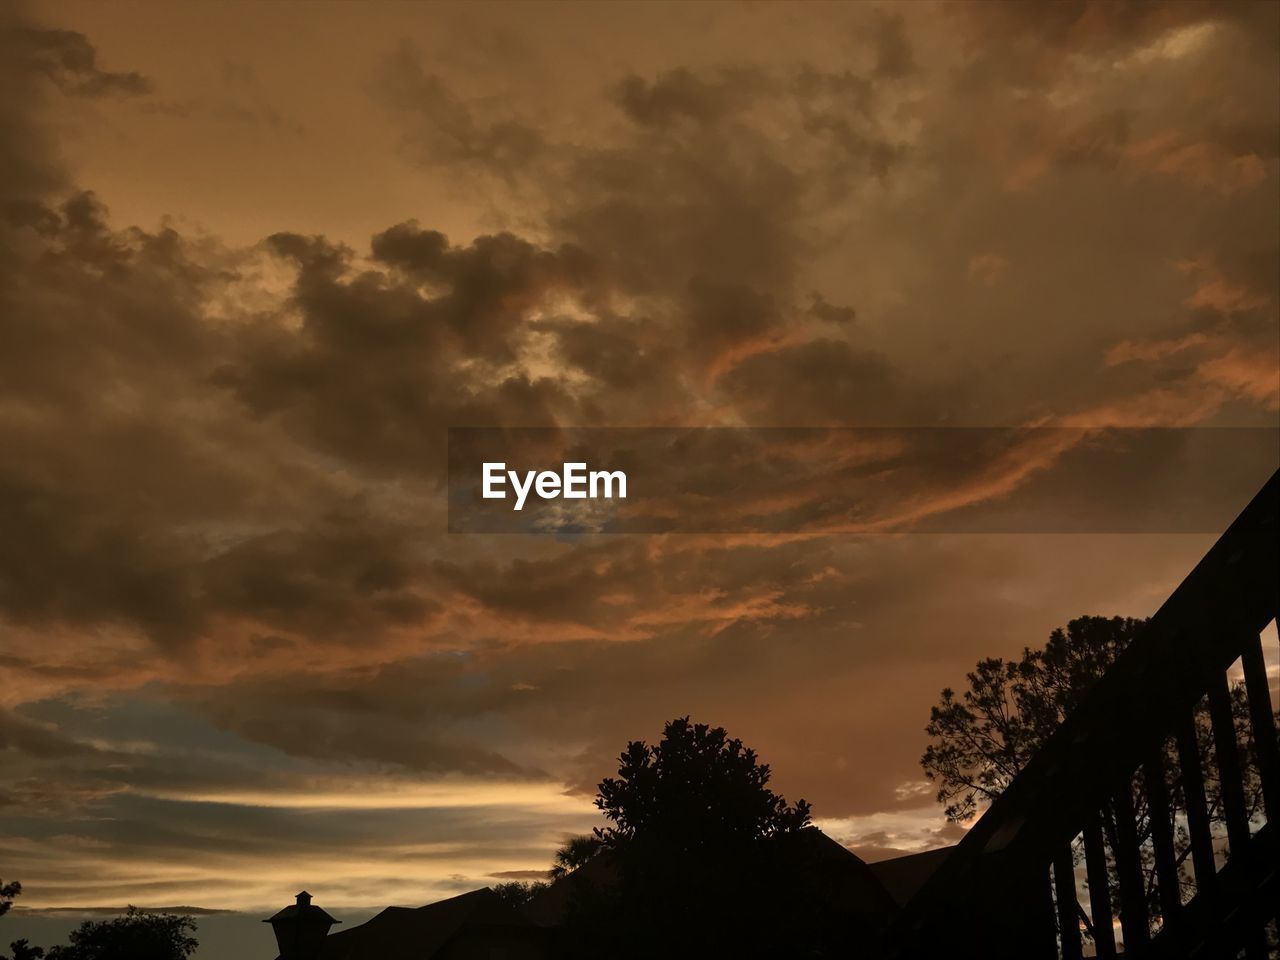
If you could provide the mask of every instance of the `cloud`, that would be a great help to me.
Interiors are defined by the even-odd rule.
[[[618,106],[629,119],[642,127],[667,128],[686,120],[702,127],[721,120],[734,110],[752,99],[760,86],[760,77],[749,72],[727,71],[713,79],[701,77],[686,69],[680,68],[665,73],[651,81],[633,74],[625,78],[616,88],[615,96]]]
[[[1236,279],[1229,278],[1211,259],[1200,258],[1179,262],[1176,269],[1194,279],[1194,288],[1184,302],[1191,315],[1182,330],[1167,336],[1144,340],[1122,340],[1110,346],[1104,358],[1108,365],[1146,365],[1161,375],[1178,379],[1184,385],[1183,394],[1190,393],[1192,386],[1209,395],[1209,401],[1222,405],[1239,399],[1269,410],[1280,409],[1280,351],[1274,338],[1276,309],[1280,302],[1273,291],[1253,288]]]
[[[0,716],[0,750],[13,750],[29,756],[44,757],[61,757],[85,752],[87,748],[83,745],[62,736],[55,730],[24,719],[8,711],[1,711]]]
[[[461,99],[438,74],[426,72],[422,52],[409,40],[402,40],[380,71],[375,86],[388,103],[412,118],[412,123],[402,136],[402,143],[417,159],[426,164],[474,163],[509,176],[520,172],[538,157],[544,146],[541,133],[535,128],[507,117],[478,118],[472,105]]]
[[[62,92],[81,97],[133,96],[150,93],[151,82],[138,72],[111,72],[99,68],[96,49],[84,34],[72,30],[11,27],[19,47],[29,59],[35,70],[50,79]]]
[[[871,351],[857,349],[844,340],[816,339],[804,343],[787,345],[775,351],[761,351],[745,359],[724,376],[724,388],[740,403],[750,422],[783,426],[828,425],[867,425],[867,421],[885,423],[903,422],[903,417],[922,418],[928,423],[927,401],[902,382],[901,374],[886,356]]]

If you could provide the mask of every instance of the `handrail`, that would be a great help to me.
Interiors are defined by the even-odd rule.
[[[884,956],[1078,957],[1078,932],[1055,918],[1049,868],[1057,860],[1059,917],[1075,916],[1065,898],[1075,899],[1069,852],[1072,840],[1083,833],[1095,902],[1098,956],[1115,955],[1106,870],[1117,872],[1127,956],[1141,955],[1148,936],[1145,890],[1133,886],[1138,854],[1130,794],[1136,776],[1158,801],[1169,789],[1160,760],[1167,739],[1178,735],[1184,750],[1184,787],[1198,886],[1208,889],[1216,871],[1207,817],[1197,807],[1203,798],[1194,743],[1187,739],[1197,706],[1207,696],[1217,742],[1229,840],[1241,857],[1248,848],[1250,824],[1241,807],[1240,770],[1232,768],[1237,751],[1225,748],[1236,743],[1225,671],[1240,657],[1244,663],[1257,761],[1269,820],[1279,805],[1280,762],[1258,635],[1280,610],[1280,474],[1278,470],[1156,613],[1140,636],[1129,646],[965,836],[949,858],[906,907],[890,931]],[[1172,825],[1153,820],[1154,859],[1165,888],[1177,881],[1172,861]],[[1162,889],[1164,913],[1176,913],[1181,905],[1176,889]],[[1103,840],[1099,820],[1119,825],[1109,843]],[[1169,916],[1160,932],[1166,945],[1174,935]]]

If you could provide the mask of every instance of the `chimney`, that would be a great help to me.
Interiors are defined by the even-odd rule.
[[[341,922],[330,916],[327,912],[311,903],[311,895],[305,891],[296,895],[296,903],[283,909],[272,917],[263,921],[272,924],[279,950],[278,960],[319,960],[324,941],[331,926]]]

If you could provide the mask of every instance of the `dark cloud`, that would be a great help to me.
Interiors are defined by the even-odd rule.
[[[968,4],[955,6],[951,12],[958,17],[972,17],[986,27],[998,29],[1002,34],[1035,39],[1052,48],[1082,49],[1090,52],[1133,49],[1175,29],[1206,23],[1238,23],[1254,27],[1276,22],[1278,14],[1267,5],[1247,2],[1216,4],[1165,4],[1148,0],[1123,0],[1116,2],[1101,0],[1073,0],[1039,9],[1034,5],[998,5]]]
[[[590,301],[593,293],[589,258],[570,246],[548,251],[509,234],[480,237],[466,247],[450,247],[442,235],[407,222],[376,235],[372,242],[372,256],[384,269],[355,269],[351,253],[321,239],[285,234],[270,237],[269,247],[297,267],[291,302],[302,318],[297,327],[268,322],[250,328],[213,379],[233,392],[257,417],[275,417],[327,452],[382,471],[413,466],[427,471],[425,479],[438,483],[444,426],[501,423],[550,424],[565,416],[572,419],[578,403],[560,380],[515,365],[533,329],[531,313],[561,295]]]
[[[32,69],[29,31],[9,7],[0,8],[0,79],[8,93],[0,103],[0,211],[3,215],[0,224],[8,225],[12,220],[30,216],[31,205],[63,182],[63,172],[56,156],[56,148],[47,128],[47,118],[42,115],[47,90],[37,71]]]
[[[635,410],[629,415],[623,414],[621,419],[634,422],[651,422],[654,415],[646,395],[652,393],[674,398],[684,391],[679,381],[678,357],[673,356],[674,345],[659,334],[661,323],[655,318],[610,316],[605,323],[576,321],[561,316],[538,322],[538,326],[554,335],[557,354],[566,365],[591,378],[596,392],[635,397]]]
[[[27,756],[40,757],[64,757],[87,752],[88,748],[59,734],[56,730],[25,719],[9,711],[0,711],[0,751],[16,751]]]
[[[807,65],[781,72],[746,66],[701,74],[680,68],[649,80],[632,74],[614,90],[618,106],[640,130],[617,142],[576,150],[564,164],[569,178],[551,197],[549,217],[556,227],[599,256],[625,284],[644,290],[679,290],[697,277],[716,284],[745,284],[791,299],[792,284],[809,249],[802,225],[817,209],[845,202],[874,177],[884,178],[902,156],[902,149],[882,127],[873,83],[856,73],[826,71]]]
[[[810,293],[809,313],[822,322],[838,325],[845,325],[853,323],[856,318],[856,312],[854,308],[830,303],[817,290]]]
[[[751,416],[752,422],[775,424],[781,426],[891,424],[895,422],[929,423],[929,409],[909,391],[893,364],[883,355],[854,348],[843,340],[817,339],[806,343],[786,346],[772,352],[762,352],[748,358],[725,375],[723,387]],[[767,385],[768,393],[760,393],[760,386]]]
[[[944,13],[967,41],[971,55],[961,83],[1006,84],[1020,89],[1043,90],[1057,84],[1070,69],[1069,58],[1078,55],[1101,59],[1127,56],[1169,38],[1172,32],[1196,27],[1225,28],[1232,33],[1231,43],[1251,46],[1264,56],[1274,56],[1274,40],[1280,21],[1272,4],[1247,2],[1214,4],[1191,3],[1165,4],[1140,0],[1075,0],[1052,4],[990,4],[978,3],[945,5]]]
[[[100,68],[96,49],[85,35],[72,30],[25,28],[9,28],[14,33],[17,47],[28,57],[35,70],[48,78],[64,93],[83,97],[132,96],[150,93],[151,82],[138,72],[110,72]]]
[[[536,128],[508,117],[478,118],[471,105],[458,96],[440,75],[426,71],[422,51],[406,39],[379,72],[375,87],[387,102],[412,119],[402,136],[402,145],[419,161],[429,165],[460,163],[475,163],[508,176],[522,172],[544,149],[543,135]]]
[[[876,59],[875,71],[878,76],[892,79],[904,77],[916,69],[912,48],[905,21],[901,16],[883,15],[875,26],[875,37]]]
[[[713,79],[702,78],[684,67],[665,73],[651,81],[636,75],[627,76],[618,86],[615,95],[618,105],[628,118],[644,127],[665,128],[686,120],[704,127],[717,122],[741,105],[750,101],[761,86],[761,77],[749,71],[727,71]]]

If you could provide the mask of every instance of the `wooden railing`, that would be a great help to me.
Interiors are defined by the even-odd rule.
[[[1268,944],[1280,924],[1280,824],[1280,750],[1261,637],[1280,609],[1280,477],[1277,472],[1158,611],[1147,626],[962,840],[949,859],[904,910],[885,941],[884,957],[1064,958],[1117,957],[1121,941],[1124,957],[1244,958],[1255,960],[1279,955]],[[1077,879],[1082,867],[1087,893],[1082,897]]]

